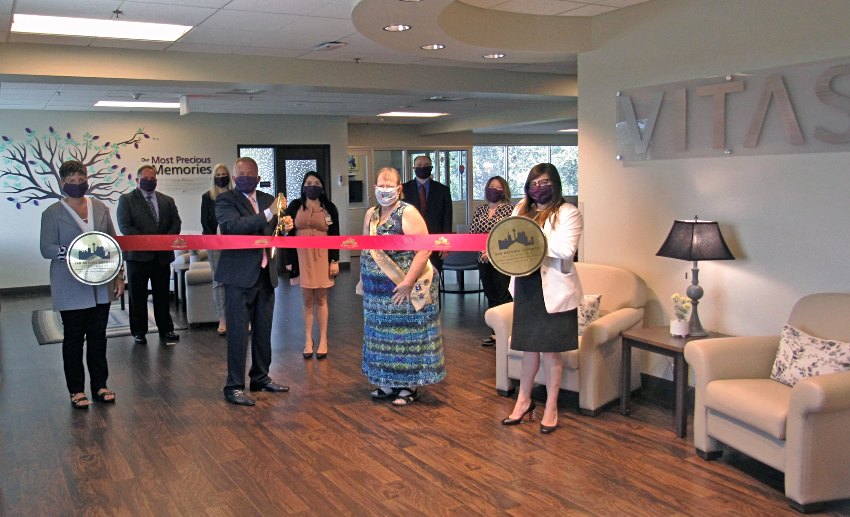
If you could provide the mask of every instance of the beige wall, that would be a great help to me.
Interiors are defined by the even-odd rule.
[[[624,164],[615,160],[616,90],[834,58],[850,56],[850,43],[846,29],[850,24],[850,4],[842,0],[820,0],[816,2],[764,0],[655,0],[594,18],[595,50],[579,55],[580,187],[585,206],[585,254],[588,261],[619,265],[631,269],[647,281],[653,297],[648,316],[650,324],[664,324],[670,314],[668,299],[671,293],[685,291],[690,263],[655,256],[674,219],[694,216],[718,221],[737,261],[700,263],[700,282],[706,293],[699,310],[704,327],[734,334],[777,334],[793,303],[808,292],[850,291],[850,230],[846,229],[850,219],[848,153],[837,153],[661,160]]]
[[[30,128],[40,135],[52,127],[61,135],[70,132],[78,140],[87,131],[100,136],[99,143],[109,139],[114,142],[142,127],[152,137],[139,141],[139,150],[129,147],[121,151],[121,159],[114,162],[134,173],[143,159],[154,155],[209,156],[213,164],[217,162],[233,164],[238,144],[329,144],[331,148],[331,178],[338,176],[337,171],[346,171],[347,149],[347,127],[345,117],[303,117],[193,114],[183,117],[173,114],[129,113],[93,113],[2,111],[2,133],[18,141],[25,139],[25,128]],[[39,230],[42,210],[55,201],[42,202],[38,207],[28,204],[19,209],[4,199],[0,204],[0,239],[5,245],[0,247],[0,289],[47,284],[49,262],[41,257],[39,249]],[[161,191],[175,198],[183,223],[183,232],[200,233],[200,197],[209,186],[205,179],[186,188],[177,187],[175,182],[160,176]],[[334,179],[331,183],[332,198],[343,214],[348,208],[347,184],[340,186]],[[347,221],[343,219],[341,232],[348,232]],[[109,205],[114,217],[117,204]]]

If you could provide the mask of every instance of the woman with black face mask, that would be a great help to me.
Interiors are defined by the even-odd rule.
[[[470,233],[489,233],[499,221],[512,215],[511,194],[507,182],[502,176],[494,176],[489,179],[485,188],[485,197],[488,203],[477,207],[473,215],[469,229]],[[512,297],[508,289],[510,277],[493,268],[486,251],[479,252],[478,269],[484,292],[490,308],[512,301]],[[482,346],[495,346],[495,338],[491,336],[482,341]]]
[[[540,428],[541,433],[549,434],[557,428],[558,415],[557,400],[562,378],[563,366],[561,352],[578,349],[578,308],[582,299],[581,285],[572,264],[583,228],[583,218],[577,208],[565,201],[562,195],[560,175],[554,165],[542,162],[531,169],[524,187],[525,196],[515,208],[513,214],[530,218],[539,224],[547,240],[547,254],[540,268],[528,276],[512,278],[510,288],[514,299],[512,349],[523,352],[519,391],[514,409],[510,415],[502,421],[503,426],[519,424],[527,413],[533,421],[535,405],[531,395],[535,377],[542,361],[546,378],[547,398]]]
[[[214,166],[211,189],[202,195],[201,215],[202,231],[203,235],[214,235],[218,233],[218,223],[215,212],[215,200],[220,193],[232,190],[232,180],[228,167],[223,163],[219,163]],[[226,335],[226,326],[224,298],[224,285],[214,280],[212,282],[213,298],[219,320],[218,334],[222,336]],[[220,250],[207,250],[212,274],[214,279],[220,255]]]
[[[328,345],[327,332],[329,313],[327,302],[327,289],[334,285],[334,281],[339,272],[339,250],[333,249],[290,248],[287,252],[287,268],[290,272],[290,281],[292,285],[300,285],[302,294],[305,332],[304,359],[312,358],[315,349],[316,359],[324,359],[328,353]],[[339,235],[339,218],[337,208],[327,197],[322,179],[313,171],[307,171],[302,182],[301,197],[292,201],[286,210],[286,214],[292,217],[295,227],[288,235],[316,236]],[[314,320],[318,320],[319,336],[318,349],[312,338]]]
[[[90,378],[91,395],[99,402],[115,403],[115,393],[107,388],[108,370],[106,352],[106,330],[111,300],[121,296],[124,290],[124,276],[122,270],[113,282],[96,286],[84,284],[73,277],[66,266],[67,247],[83,232],[98,231],[114,237],[116,233],[108,207],[96,199],[84,197],[88,189],[87,168],[79,161],[71,160],[63,163],[58,170],[60,187],[65,197],[47,208],[42,214],[40,240],[41,255],[50,261],[50,280],[53,309],[60,312],[64,334],[62,348],[65,377],[72,407],[85,410],[91,404],[84,391],[85,371],[83,364],[84,344],[87,348],[85,356]]]

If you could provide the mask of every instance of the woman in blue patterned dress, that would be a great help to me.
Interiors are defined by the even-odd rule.
[[[408,405],[419,398],[418,387],[440,382],[445,376],[445,370],[439,314],[437,283],[425,272],[432,271],[428,266],[429,251],[394,251],[368,250],[361,254],[361,277],[364,307],[364,339],[362,369],[370,383],[378,386],[371,397],[393,399],[393,405]],[[416,209],[401,200],[401,176],[395,168],[388,167],[380,170],[376,182],[375,195],[379,205],[368,210],[364,222],[364,234],[377,235],[420,235],[428,233],[425,221]]]

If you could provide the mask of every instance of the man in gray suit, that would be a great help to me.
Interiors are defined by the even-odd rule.
[[[274,291],[278,283],[277,253],[273,258],[266,248],[222,250],[214,278],[225,286],[225,310],[226,316],[228,373],[223,395],[229,403],[253,407],[255,400],[245,393],[245,367],[248,342],[248,325],[251,324],[251,367],[249,373],[251,391],[286,392],[290,388],[272,381],[268,374],[271,361],[271,335],[275,296]],[[258,166],[252,158],[242,157],[235,162],[233,175],[236,188],[219,194],[216,199],[216,217],[223,235],[247,235],[270,236],[278,224],[277,216],[286,206],[286,198],[277,199],[256,189],[259,183]],[[293,226],[291,218],[287,216],[283,227],[289,232]]]
[[[126,265],[129,301],[130,327],[136,344],[147,344],[145,335],[148,331],[148,317],[147,302],[149,281],[152,291],[155,320],[162,345],[174,345],[180,338],[174,331],[174,326],[169,309],[170,264],[175,258],[173,251],[129,251],[124,254]],[[156,191],[157,181],[155,168],[149,164],[138,168],[136,178],[137,188],[121,196],[117,208],[117,220],[120,231],[125,235],[147,235],[180,234],[181,222],[174,199]]]

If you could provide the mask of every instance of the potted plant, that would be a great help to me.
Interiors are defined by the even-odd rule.
[[[692,307],[691,298],[674,293],[671,297],[673,307],[674,319],[670,319],[670,334],[677,337],[684,337],[688,335],[689,327],[688,317]]]

